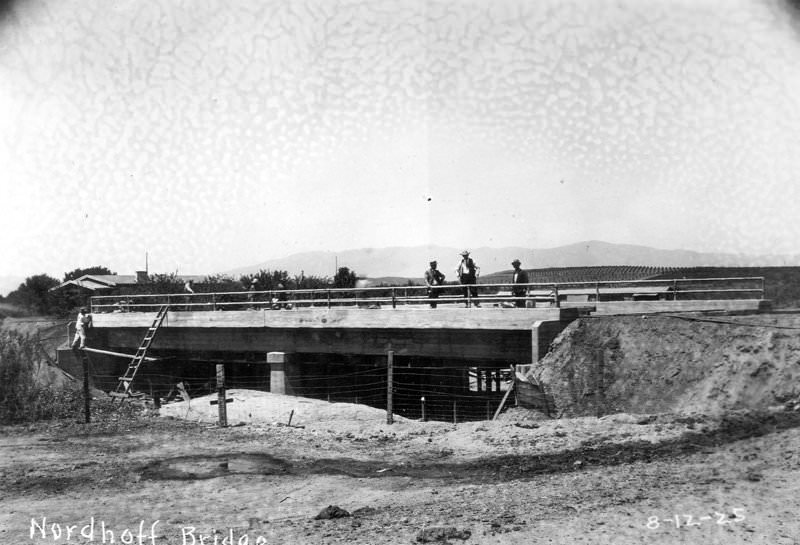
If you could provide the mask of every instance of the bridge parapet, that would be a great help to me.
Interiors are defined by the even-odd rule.
[[[92,313],[150,312],[165,304],[173,310],[196,311],[278,310],[352,307],[373,309],[384,308],[415,308],[467,306],[489,306],[499,308],[536,308],[559,307],[563,304],[583,303],[698,300],[764,300],[764,277],[738,277],[734,278],[670,279],[628,281],[514,284],[508,283],[475,285],[478,297],[461,285],[356,288],[339,288],[304,290],[241,291],[217,293],[184,293],[96,296],[91,299]]]

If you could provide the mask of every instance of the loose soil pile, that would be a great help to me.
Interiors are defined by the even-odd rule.
[[[792,403],[800,398],[800,316],[791,314],[773,314],[734,317],[724,316],[711,317],[676,315],[623,316],[588,318],[576,320],[554,341],[551,352],[533,367],[533,374],[549,398],[548,412],[560,416],[601,415],[619,412],[636,413],[688,412],[716,413],[736,409],[765,409],[771,406]]]

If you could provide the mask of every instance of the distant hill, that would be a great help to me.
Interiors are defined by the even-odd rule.
[[[610,243],[599,241],[587,241],[569,245],[545,249],[535,249],[516,247],[494,248],[471,248],[472,256],[481,269],[482,275],[509,269],[512,259],[520,259],[526,269],[615,266],[663,267],[667,268],[688,267],[739,267],[800,265],[800,255],[788,256],[756,256],[716,253],[705,253],[683,250],[664,250],[643,246]],[[367,248],[334,252],[322,251],[300,253],[223,272],[235,276],[256,273],[260,270],[285,270],[294,275],[304,271],[305,275],[334,276],[336,265],[349,267],[363,277],[392,277],[421,278],[431,259],[437,259],[440,269],[449,280],[454,279],[462,248],[438,246],[418,246],[412,247]]]

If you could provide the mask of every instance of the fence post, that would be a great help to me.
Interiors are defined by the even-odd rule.
[[[212,310],[215,311],[217,310],[216,303],[216,293],[212,293]]]
[[[224,364],[216,364],[216,377],[218,397],[218,412],[219,424],[222,428],[227,426],[227,418],[225,394],[225,377]]]
[[[327,306],[330,310],[331,306],[331,294],[330,290],[327,290]]]
[[[392,308],[396,308],[396,292],[395,288],[392,288],[391,292],[392,302]]]
[[[558,290],[558,285],[554,283],[554,289],[555,307],[560,307],[559,295]]]
[[[673,300],[676,301],[678,300],[678,288],[677,279],[673,279],[673,291],[674,293]]]
[[[761,299],[762,301],[765,297],[765,277],[761,277]]]
[[[424,396],[420,398],[421,404],[421,419],[424,423],[426,420],[426,401]]]
[[[453,402],[453,423],[456,424],[457,424],[457,402],[455,399]]]
[[[389,350],[387,356],[387,416],[386,414],[387,424],[393,424],[393,365],[394,351]]]
[[[84,404],[84,409],[85,423],[90,423],[91,417],[90,409],[91,401],[91,396],[89,384],[89,365],[88,354],[85,350],[80,350],[83,370],[83,382]]]

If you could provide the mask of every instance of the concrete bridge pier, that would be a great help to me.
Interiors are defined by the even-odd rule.
[[[267,362],[270,367],[270,392],[278,394],[295,395],[289,379],[298,375],[298,367],[296,355],[291,353],[283,352],[267,352]]]

